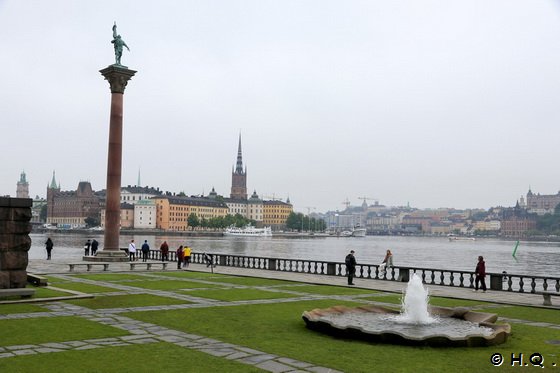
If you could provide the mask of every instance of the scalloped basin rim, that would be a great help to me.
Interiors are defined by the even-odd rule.
[[[365,331],[359,327],[354,326],[342,327],[320,318],[323,316],[333,314],[358,313],[389,314],[399,314],[400,312],[392,309],[374,305],[369,305],[351,308],[344,306],[335,306],[325,309],[317,309],[303,312],[302,317],[308,328],[332,335],[356,339],[364,339],[368,341],[401,344],[422,344],[434,346],[449,346],[460,347],[489,346],[504,343],[507,339],[511,332],[511,326],[507,324],[494,324],[497,319],[497,314],[471,311],[462,307],[453,308],[429,306],[430,314],[441,317],[454,318],[471,322],[492,329],[493,333],[487,336],[479,334],[468,334],[459,338],[452,337],[445,335],[431,335],[424,337],[416,337],[407,335],[388,329],[376,331]]]

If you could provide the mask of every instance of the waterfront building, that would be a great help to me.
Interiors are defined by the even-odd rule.
[[[286,222],[289,216],[293,211],[293,207],[288,199],[286,202],[284,202],[277,200],[263,201],[263,226],[270,226],[274,230],[282,230],[286,228]]]
[[[248,201],[247,210],[247,218],[256,222],[257,226],[261,226],[263,222],[264,216],[264,209],[263,200],[260,199],[255,190]]]
[[[32,213],[32,217],[30,221],[31,223],[36,224],[45,223],[45,222],[44,218],[40,215],[44,208],[46,208],[47,202],[46,198],[41,198],[37,195],[33,200],[31,211]]]
[[[232,183],[230,197],[233,200],[247,200],[247,168],[243,169],[242,155],[241,142],[241,133],[239,136],[237,159],[236,165],[232,172]]]
[[[188,223],[188,216],[193,213],[200,219],[210,219],[218,217],[225,217],[228,213],[228,207],[224,202],[206,197],[190,197],[164,195],[153,198],[156,205],[156,228],[164,230],[181,231],[185,231],[189,228]]]
[[[85,227],[87,218],[99,219],[100,211],[100,197],[93,192],[90,182],[86,181],[80,181],[75,191],[60,191],[60,185],[56,184],[54,171],[51,183],[47,188],[47,224],[51,224],[63,228],[78,228]]]
[[[162,193],[159,188],[147,187],[133,186],[129,185],[126,187],[121,187],[121,197],[120,199],[122,203],[136,204],[139,201],[148,199],[162,195]]]
[[[501,224],[501,234],[503,237],[516,238],[523,238],[527,237],[530,230],[535,230],[537,225],[536,222],[536,214],[529,213],[528,211],[523,209],[517,204],[514,208],[504,209]]]
[[[24,171],[20,174],[20,179],[17,183],[16,196],[16,198],[29,198],[29,184],[26,179],[26,175]]]
[[[538,215],[544,215],[548,213],[553,214],[555,208],[560,202],[560,191],[556,194],[552,195],[548,195],[534,194],[529,188],[526,198],[526,207],[527,211],[531,213],[535,213]],[[519,205],[522,206],[524,201],[520,201]]]
[[[155,201],[152,199],[142,199],[144,200],[137,201],[134,205],[134,228],[141,229],[156,229],[156,222],[157,210]]]
[[[396,232],[400,230],[400,221],[399,216],[391,215],[369,215],[366,221],[366,228],[369,232],[381,234],[387,233]]]
[[[120,203],[120,227],[124,229],[129,229],[134,228],[134,205],[127,203]],[[105,214],[106,210],[102,208],[101,213],[100,226],[105,228]]]

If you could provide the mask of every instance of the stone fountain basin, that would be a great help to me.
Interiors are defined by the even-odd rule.
[[[349,315],[353,313],[370,314],[375,317],[382,315],[391,315],[398,316],[400,312],[384,307],[372,305],[351,308],[342,305],[324,309],[316,309],[304,312],[302,317],[309,329],[342,338],[357,339],[373,342],[410,345],[422,345],[452,347],[466,347],[489,346],[500,344],[506,341],[511,332],[510,324],[494,324],[497,319],[497,314],[470,311],[462,307],[453,308],[430,306],[429,311],[431,315],[441,318],[452,318],[471,322],[479,326],[491,329],[488,335],[476,334],[469,334],[459,337],[454,337],[442,334],[437,334],[425,336],[413,336],[404,334],[388,327],[373,331],[365,329],[357,325],[339,325],[331,320],[332,316]]]

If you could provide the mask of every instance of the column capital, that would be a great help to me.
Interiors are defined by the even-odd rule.
[[[119,93],[124,94],[124,91],[129,80],[134,76],[137,71],[131,70],[124,66],[120,65],[111,65],[106,68],[100,70],[100,72],[110,84],[111,93]]]

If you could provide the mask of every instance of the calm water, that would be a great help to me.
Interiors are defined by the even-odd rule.
[[[120,247],[127,247],[130,239],[134,238],[138,247],[146,238],[152,249],[156,249],[166,239],[171,249],[175,249],[180,245],[188,244],[196,252],[205,252],[283,258],[323,260],[342,262],[350,249],[355,250],[358,263],[380,264],[387,249],[392,249],[395,266],[409,266],[474,271],[478,255],[483,255],[486,262],[487,272],[505,272],[517,274],[560,277],[560,243],[521,242],[517,251],[517,260],[512,257],[515,242],[486,239],[479,239],[475,241],[459,241],[451,242],[446,238],[402,237],[388,237],[370,236],[362,238],[338,238],[334,237],[301,239],[291,238],[218,237],[218,238],[163,236],[121,235]],[[103,235],[95,235],[49,233],[54,242],[53,260],[64,259],[80,260],[83,253],[82,247],[88,238],[97,238],[102,249]],[[44,247],[47,234],[31,234],[32,244],[29,254],[29,259],[39,259],[47,257]]]

